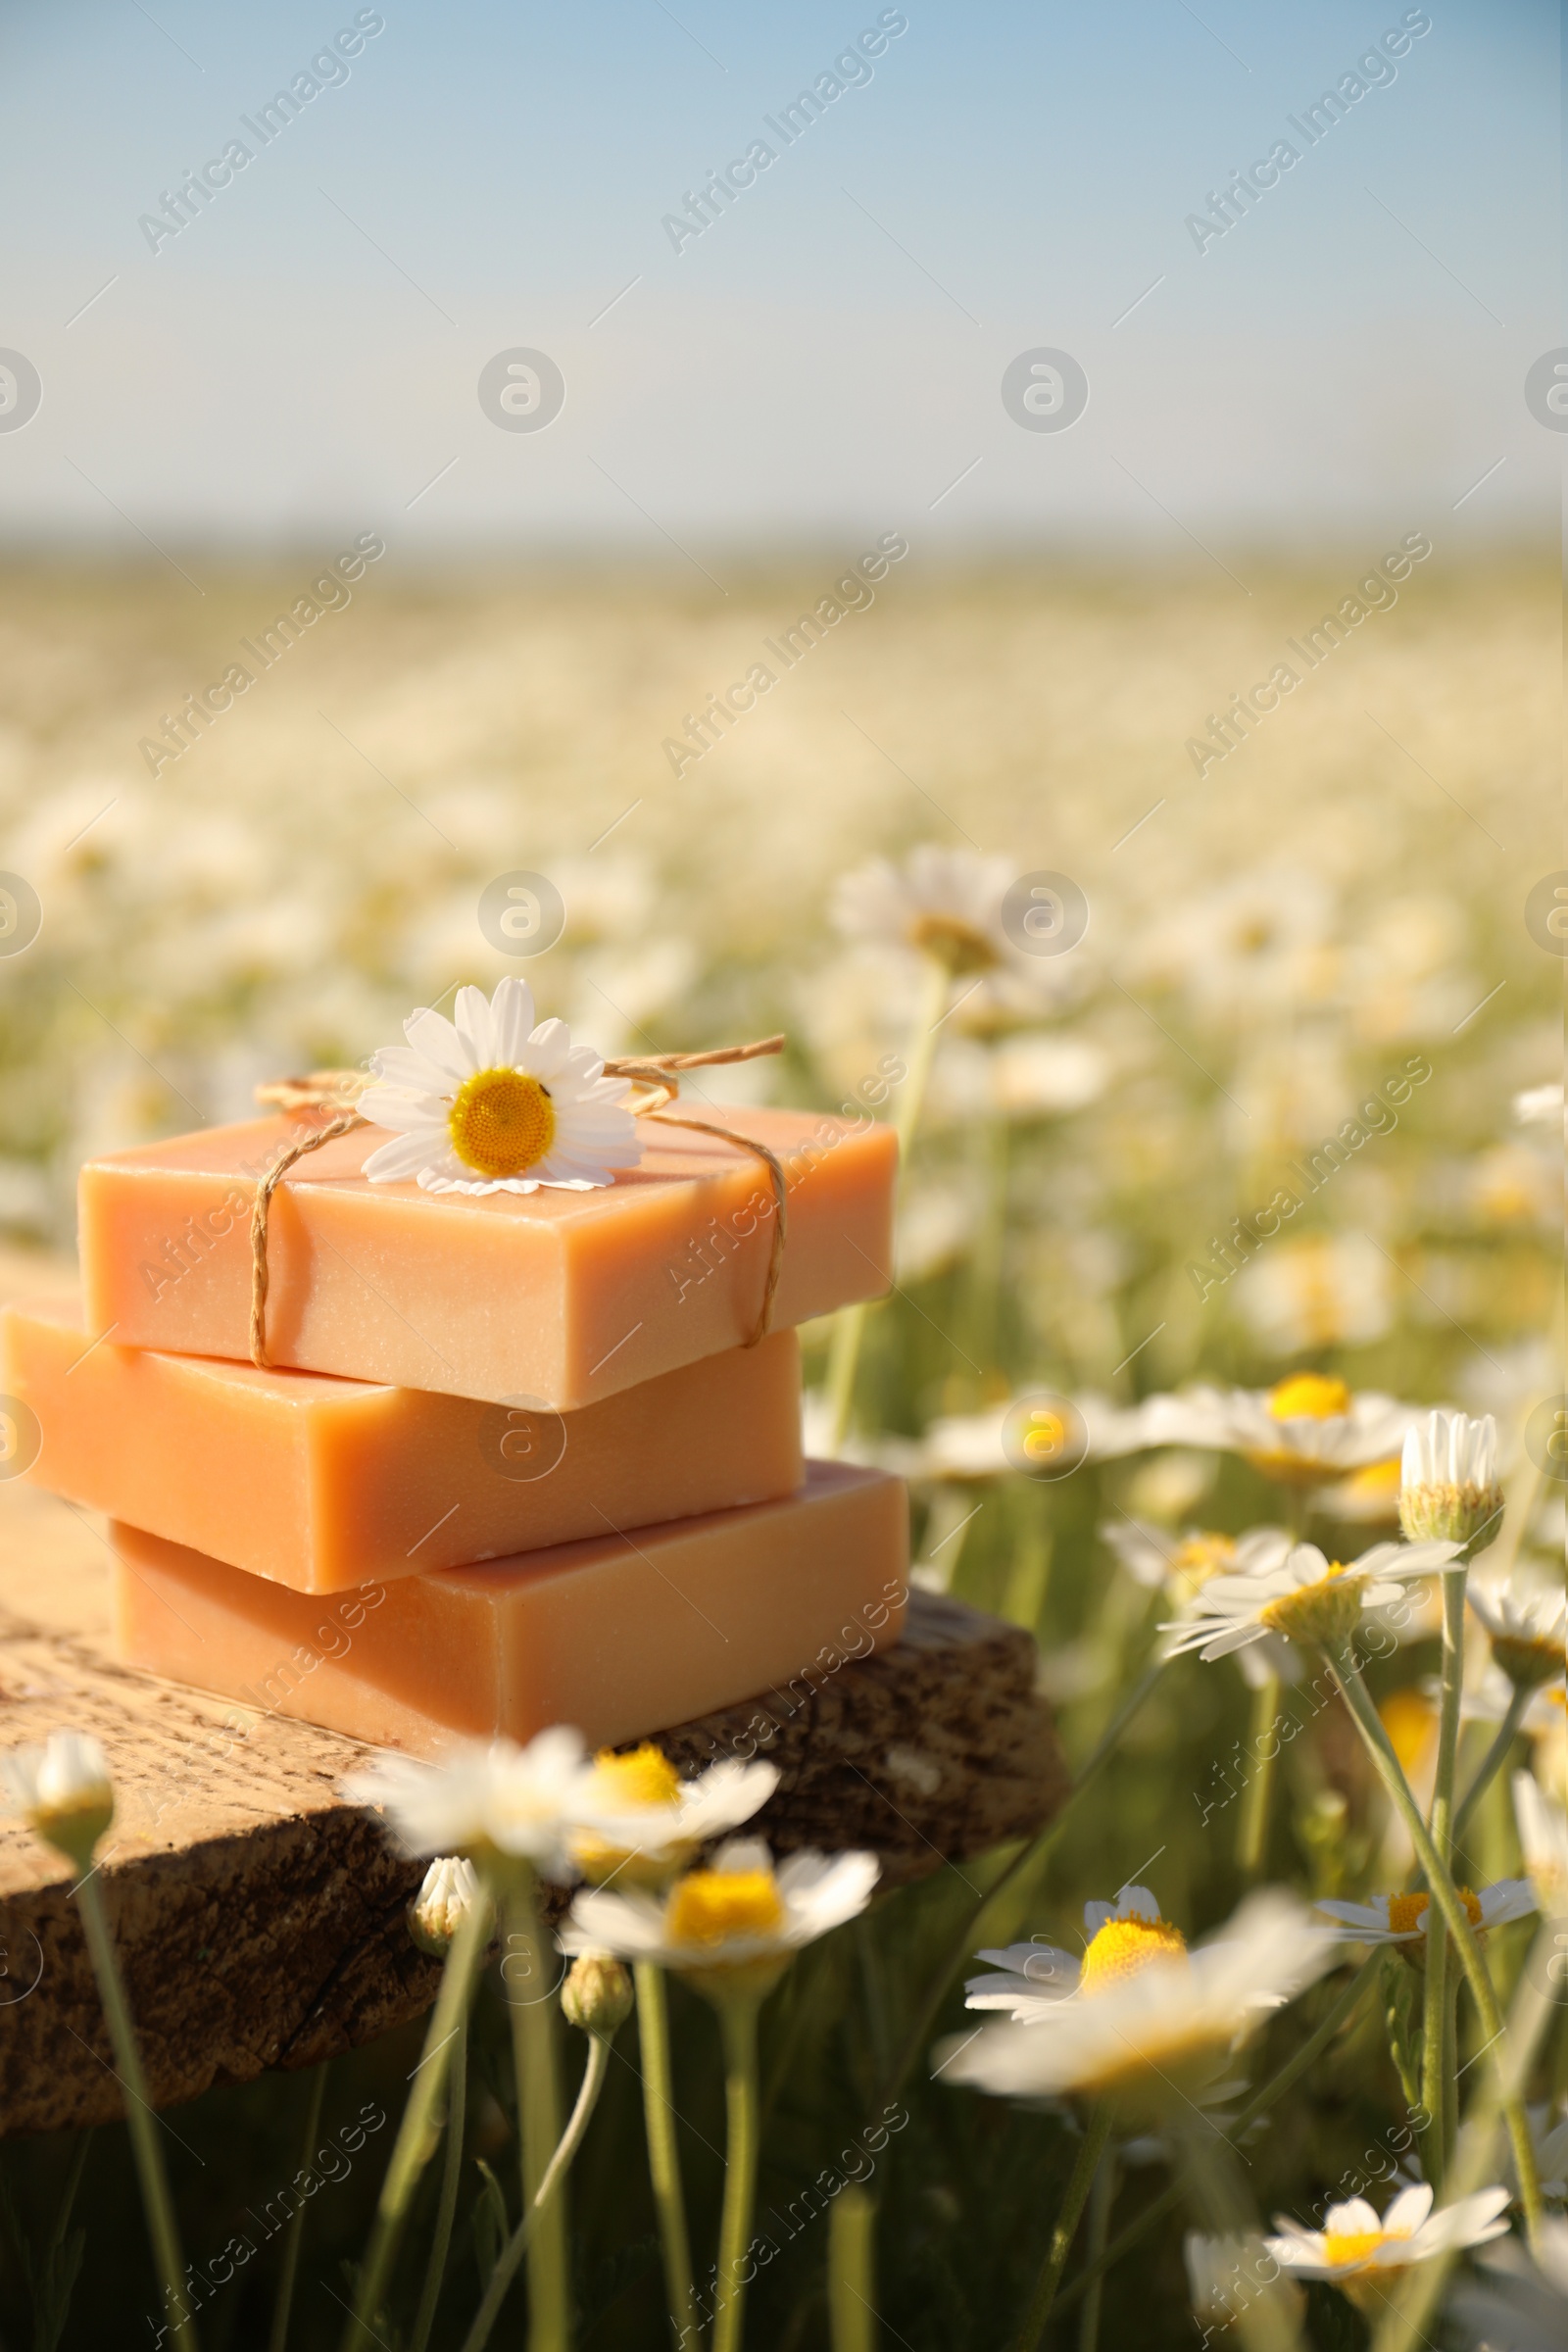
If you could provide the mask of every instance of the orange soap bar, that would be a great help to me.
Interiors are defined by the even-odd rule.
[[[69,1305],[12,1306],[0,1319],[0,1388],[32,1408],[42,1437],[31,1482],[300,1592],[319,1593],[559,1544],[616,1527],[666,1520],[789,1494],[802,1480],[798,1343],[792,1331],[675,1371],[566,1415],[306,1373],[91,1343]]]
[[[272,1363],[486,1399],[576,1408],[745,1342],[756,1329],[769,1262],[774,1200],[767,1166],[727,1142],[642,1120],[643,1161],[594,1192],[433,1196],[409,1183],[371,1184],[359,1169],[386,1133],[368,1126],[331,1142],[296,1165],[272,1196],[269,1249],[268,1348]],[[256,1185],[300,1128],[281,1116],[208,1130],[112,1154],[83,1166],[79,1188],[80,1244],[89,1329],[123,1345],[248,1360],[251,1283],[249,1217]],[[799,1111],[724,1108],[723,1123],[770,1145],[789,1174],[787,1239],[772,1322],[788,1327],[890,1287],[896,1141],[889,1126]]]
[[[118,1653],[127,1662],[268,1711],[278,1711],[368,1742],[435,1754],[457,1738],[527,1740],[554,1723],[573,1724],[595,1744],[630,1740],[709,1713],[896,1640],[906,1599],[906,1496],[898,1479],[847,1465],[812,1462],[796,1496],[662,1525],[315,1599],[123,1525],[113,1526]]]

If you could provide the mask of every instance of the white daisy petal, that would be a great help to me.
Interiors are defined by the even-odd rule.
[[[507,975],[498,983],[491,1004],[493,1043],[497,1064],[522,1068],[521,1054],[534,1024],[535,1008],[531,989],[518,975]]]

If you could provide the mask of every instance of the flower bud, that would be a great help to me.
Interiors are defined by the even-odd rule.
[[[89,1865],[94,1850],[114,1819],[115,1801],[106,1757],[96,1738],[72,1732],[52,1733],[43,1748],[22,1748],[3,1759],[4,1778],[13,1800],[37,1834],[84,1871]]]
[[[1492,1415],[1475,1421],[1460,1413],[1436,1410],[1411,1427],[1404,1440],[1399,1501],[1400,1526],[1409,1541],[1446,1540],[1483,1550],[1500,1530],[1503,1496],[1495,1475],[1496,1430]]]
[[[634,2001],[631,1978],[620,1962],[606,1952],[590,1951],[575,1959],[561,1992],[562,2010],[568,2023],[591,2034],[612,2038],[629,2015]]]
[[[472,1906],[489,1903],[473,1865],[466,1857],[441,1857],[430,1864],[418,1893],[408,1909],[408,1924],[413,1940],[424,1953],[444,1959]]]

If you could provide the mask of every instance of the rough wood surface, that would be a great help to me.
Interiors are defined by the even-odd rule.
[[[336,1785],[368,1752],[353,1741],[121,1668],[108,1652],[108,1535],[93,1516],[13,1482],[0,1484],[0,1748],[69,1726],[94,1732],[108,1749],[120,1805],[100,1865],[155,2105],[171,2105],[268,2069],[306,2067],[420,2013],[433,2000],[437,1972],[409,1941],[403,1911],[422,1873],[398,1855],[377,1822],[338,1801]],[[1046,1702],[1035,1694],[1035,1646],[1023,1632],[936,1595],[914,1592],[905,1639],[889,1649],[823,1668],[780,1691],[661,1736],[668,1754],[689,1768],[723,1754],[765,1755],[781,1767],[781,1786],[757,1826],[777,1847],[864,1845],[880,1853],[885,1886],[899,1885],[1035,1829],[1059,1806],[1069,1781]],[[0,1819],[0,2135],[113,2119],[123,2104],[65,1867],[17,1818]],[[0,1262],[0,1297],[24,1288]]]

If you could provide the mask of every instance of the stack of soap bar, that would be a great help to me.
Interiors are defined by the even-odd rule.
[[[359,1170],[383,1134],[362,1127],[298,1162],[273,1193],[268,1246],[267,1370],[250,1363],[251,1216],[257,1185],[301,1130],[283,1117],[207,1131],[89,1162],[79,1184],[83,1311],[14,1305],[0,1323],[0,1386],[32,1408],[42,1437],[32,1479],[112,1518],[121,1654],[149,1670],[361,1738],[432,1753],[466,1736],[527,1738],[553,1722],[574,1723],[594,1742],[632,1740],[790,1682],[818,1659],[897,1639],[906,1595],[907,1516],[902,1485],[878,1473],[802,1462],[797,1323],[884,1292],[891,1274],[895,1142],[888,1128],[795,1112],[725,1109],[726,1122],[777,1154],[787,1181],[787,1232],[767,1338],[752,1346],[766,1290],[776,1212],[768,1165],[728,1141],[644,1120],[642,1161],[594,1192],[430,1196],[411,1183],[371,1186]]]

